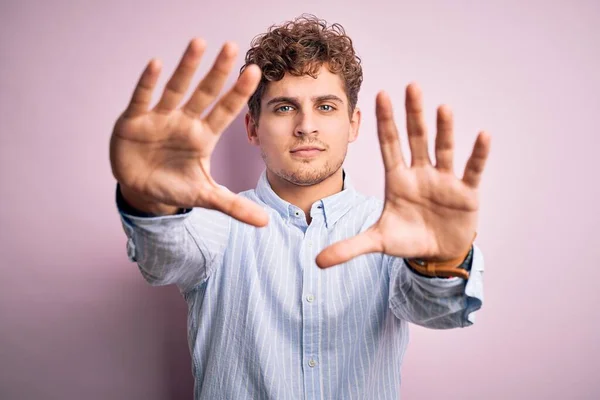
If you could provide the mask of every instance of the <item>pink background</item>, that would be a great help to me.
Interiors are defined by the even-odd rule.
[[[125,240],[114,204],[114,180],[109,168],[108,143],[114,121],[126,104],[146,61],[157,56],[165,65],[159,83],[161,90],[191,37],[206,37],[210,47],[194,83],[205,73],[224,40],[235,40],[244,53],[252,37],[274,24],[308,11],[345,26],[364,62],[365,81],[359,100],[364,117],[360,138],[351,146],[346,166],[357,188],[381,197],[383,188],[382,164],[375,132],[374,100],[377,90],[386,89],[395,101],[399,126],[404,127],[404,88],[412,79],[422,84],[429,123],[433,131],[436,105],[448,102],[456,113],[457,169],[461,173],[478,129],[486,129],[493,135],[492,152],[481,189],[482,207],[478,241],[486,257],[486,302],[473,328],[449,331],[432,331],[414,327],[403,371],[404,399],[600,399],[600,318],[599,168],[598,164],[600,95],[600,4],[596,1],[559,2],[533,1],[370,1],[228,2],[36,1],[0,2],[0,395],[1,399],[150,399],[191,398],[192,381],[185,326],[186,306],[175,288],[150,288],[126,257]],[[225,134],[213,161],[216,178],[236,191],[253,187],[262,165],[256,151],[247,145],[240,118]]]

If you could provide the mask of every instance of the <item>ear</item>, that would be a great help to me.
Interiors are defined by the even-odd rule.
[[[352,117],[350,122],[349,143],[350,143],[354,142],[357,138],[358,137],[361,120],[361,112],[359,108],[355,106],[354,112],[353,110]]]
[[[254,120],[249,113],[246,113],[245,118],[245,125],[247,133],[249,143],[253,144],[258,146],[260,144],[258,138],[256,124]]]

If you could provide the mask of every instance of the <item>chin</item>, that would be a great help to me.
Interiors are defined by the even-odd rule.
[[[283,179],[293,184],[300,186],[310,186],[318,184],[335,174],[341,166],[341,163],[336,167],[327,162],[323,165],[313,166],[309,163],[305,162],[301,162],[300,166],[296,163],[296,165],[291,167],[274,171],[274,173]]]

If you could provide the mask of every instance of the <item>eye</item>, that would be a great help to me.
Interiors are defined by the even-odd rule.
[[[335,108],[334,107],[330,105],[325,104],[318,107],[323,111],[327,112],[331,112],[335,110]]]
[[[280,113],[285,113],[290,111],[294,108],[292,106],[288,105],[284,105],[282,106],[278,107],[274,110],[277,112]]]

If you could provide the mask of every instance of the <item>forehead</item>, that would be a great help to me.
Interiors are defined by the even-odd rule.
[[[332,94],[336,95],[342,99],[346,99],[343,81],[341,77],[337,74],[332,73],[326,66],[322,66],[314,79],[311,75],[295,76],[287,73],[280,81],[270,82],[267,86],[263,96],[263,102],[268,101],[272,98],[282,96],[304,98]]]

